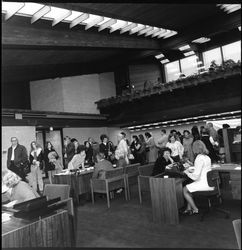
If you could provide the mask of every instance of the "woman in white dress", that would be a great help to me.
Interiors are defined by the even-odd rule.
[[[209,191],[214,189],[208,185],[207,178],[207,172],[212,170],[211,169],[211,159],[207,156],[208,152],[208,151],[205,145],[201,140],[198,140],[193,143],[193,152],[196,157],[195,160],[194,165],[194,169],[189,168],[183,172],[191,179],[195,181],[187,185],[183,188],[183,193],[185,198],[187,202],[187,207],[185,211],[184,210],[184,214],[189,214],[189,215],[198,213],[198,209],[192,197],[192,193],[198,191]]]

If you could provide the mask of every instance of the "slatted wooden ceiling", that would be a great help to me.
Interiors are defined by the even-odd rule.
[[[148,37],[133,35],[127,33],[121,34],[118,30],[110,34],[108,29],[98,32],[97,26],[86,31],[80,25],[69,30],[69,25],[65,23],[60,23],[53,27],[51,26],[51,22],[46,20],[40,20],[31,25],[30,18],[15,16],[6,21],[2,20],[3,68],[4,75],[3,78],[4,82],[21,80],[22,79],[34,80],[43,78],[45,71],[49,77],[54,77],[81,73],[76,69],[83,68],[82,73],[96,73],[97,71],[113,69],[114,66],[119,66],[126,62],[152,56],[160,52],[164,52],[168,55],[173,55],[174,58],[181,55],[178,47],[183,45],[201,36],[206,36],[210,37],[229,33],[229,37],[238,36],[239,31],[235,28],[241,25],[240,10],[228,15],[216,6],[216,4],[150,4],[124,3],[126,4],[114,3],[52,3],[49,5],[79,11],[146,24],[178,31],[178,34],[165,40]],[[52,70],[51,65],[55,65],[55,71]],[[222,37],[217,42],[222,44]],[[32,70],[35,65],[38,69]]]

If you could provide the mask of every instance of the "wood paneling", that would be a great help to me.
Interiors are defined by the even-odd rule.
[[[141,64],[129,65],[129,70],[130,80],[131,84],[135,86],[135,90],[142,90],[144,87],[144,82],[146,81],[150,81],[152,84],[153,85],[157,83],[158,77],[162,78],[161,77],[161,73],[160,68],[158,64],[152,63],[154,64]]]
[[[179,218],[178,209],[183,206],[184,202],[182,191],[182,179],[168,178],[149,178],[150,185],[151,199],[152,203],[152,207],[153,221],[155,222],[169,224],[179,224]]]
[[[9,221],[2,224],[2,248],[9,248],[18,247],[16,248],[25,247],[71,247],[71,236],[70,234],[72,230],[70,227],[68,214],[67,211],[61,211],[61,212],[31,223],[21,219],[13,218]]]

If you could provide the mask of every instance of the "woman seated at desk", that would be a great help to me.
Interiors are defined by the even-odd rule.
[[[77,169],[82,168],[84,169],[85,157],[86,159],[85,146],[83,145],[78,145],[77,150],[77,155],[76,153],[68,164],[68,168],[69,170],[73,170]]]
[[[6,191],[6,195],[10,201],[16,201],[16,203],[19,203],[39,197],[39,194],[33,189],[25,182],[21,180],[21,178],[14,173],[10,171],[4,175],[3,180],[3,184],[9,189],[7,190]]]
[[[193,151],[195,156],[196,156],[194,164],[194,169],[189,168],[183,172],[187,175],[187,176],[193,180],[193,182],[187,185],[183,188],[183,193],[185,198],[187,202],[187,207],[185,211],[182,213],[190,215],[198,213],[198,209],[192,197],[192,193],[198,191],[209,191],[214,189],[208,185],[207,176],[207,172],[212,170],[211,169],[211,160],[208,156],[208,151],[205,145],[201,140],[198,140],[193,143]]]

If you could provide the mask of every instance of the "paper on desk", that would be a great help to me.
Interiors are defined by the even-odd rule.
[[[221,167],[219,164],[212,164],[212,168],[216,168]]]
[[[7,213],[2,213],[2,222],[5,222],[10,220],[11,218],[10,219],[11,215]]]
[[[241,166],[239,166],[234,169],[236,170],[241,170]]]
[[[13,200],[15,201],[12,201],[8,203],[3,205],[4,207],[11,208],[17,203],[17,200]]]

